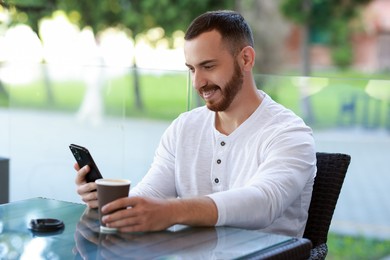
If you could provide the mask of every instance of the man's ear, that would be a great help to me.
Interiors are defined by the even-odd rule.
[[[240,57],[240,61],[241,65],[244,70],[252,70],[253,67],[255,63],[255,50],[250,46],[246,46],[241,50]]]

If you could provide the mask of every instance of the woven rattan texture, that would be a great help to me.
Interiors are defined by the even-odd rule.
[[[350,155],[337,153],[323,153],[317,152],[317,173],[314,184],[311,202],[309,209],[309,214],[303,238],[308,238],[313,243],[312,259],[324,259],[327,253],[327,247],[326,245],[329,228],[344,180],[351,159]]]

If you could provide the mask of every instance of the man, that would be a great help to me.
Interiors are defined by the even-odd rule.
[[[186,64],[191,72],[194,87],[207,105],[180,115],[166,130],[157,149],[152,166],[144,178],[130,193],[130,197],[117,200],[103,207],[104,221],[108,227],[116,227],[123,232],[150,231],[162,230],[174,224],[182,224],[196,226],[218,226],[223,225],[254,229],[294,236],[303,236],[316,168],[315,150],[311,129],[298,117],[289,110],[273,101],[269,96],[256,88],[252,73],[255,57],[251,30],[241,15],[231,11],[216,11],[203,14],[194,20],[186,32],[184,49]],[[85,183],[88,166],[80,169],[75,165],[78,172],[76,180],[78,192],[89,207],[97,208],[96,183]]]

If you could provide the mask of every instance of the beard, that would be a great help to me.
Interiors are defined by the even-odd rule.
[[[208,85],[199,91],[199,94],[202,98],[202,92],[207,90],[216,89],[220,89],[222,96],[220,100],[215,102],[213,101],[207,101],[206,106],[212,111],[216,112],[220,111],[224,111],[230,106],[237,94],[242,88],[243,82],[243,74],[237,62],[235,62],[234,67],[234,72],[231,78],[222,89],[220,86],[212,84],[213,85]]]

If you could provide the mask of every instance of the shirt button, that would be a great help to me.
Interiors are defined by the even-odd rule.
[[[220,144],[222,145],[220,146],[224,146],[226,144],[223,140]]]
[[[217,161],[217,164],[220,164],[221,162],[221,160],[219,158]]]
[[[215,178],[214,181],[217,185],[219,183],[219,179],[217,178]]]

